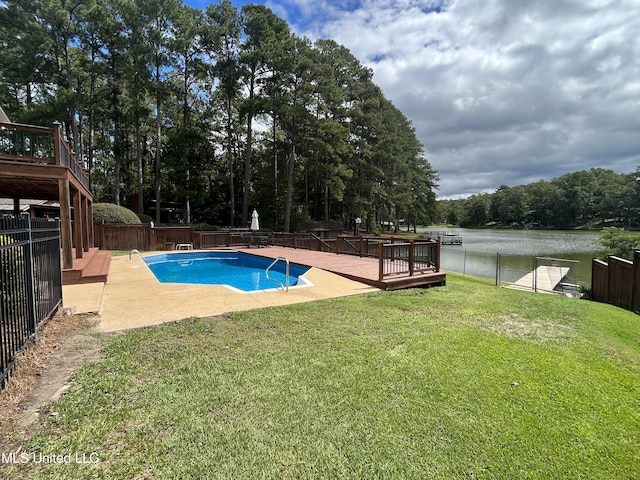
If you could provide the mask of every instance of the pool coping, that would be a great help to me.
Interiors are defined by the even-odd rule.
[[[71,285],[63,286],[63,304],[78,313],[96,313],[100,315],[99,331],[114,332],[171,322],[191,317],[203,317],[221,315],[229,312],[271,307],[360,294],[379,290],[378,289],[311,266],[304,276],[314,285],[302,288],[293,288],[286,292],[276,290],[236,293],[223,286],[159,283],[143,260],[142,256],[168,252],[155,251],[132,255],[131,261],[128,256],[116,256],[112,258],[108,279],[106,283]]]

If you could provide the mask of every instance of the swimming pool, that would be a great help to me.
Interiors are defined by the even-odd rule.
[[[266,268],[272,263],[273,259],[261,257],[236,251],[188,251],[153,255],[142,257],[145,262],[158,281],[162,283],[169,283],[221,285],[240,292],[252,292],[277,288],[279,285],[267,279],[265,275]],[[308,286],[312,285],[303,276],[310,267],[292,263],[290,267],[289,286]],[[280,260],[269,270],[269,277],[283,284],[286,284],[286,263]]]

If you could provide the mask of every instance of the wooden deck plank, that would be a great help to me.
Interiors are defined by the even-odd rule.
[[[247,250],[250,253],[270,258],[285,257],[291,262],[318,268],[343,276],[352,280],[367,284],[385,290],[391,290],[403,288],[431,286],[442,286],[446,284],[446,275],[444,271],[412,275],[398,275],[386,277],[380,282],[379,277],[379,264],[378,259],[348,255],[340,255],[316,251],[275,246],[271,247]]]
[[[107,282],[112,253],[105,251],[101,251],[96,248],[90,248],[88,252],[84,252],[83,258],[77,259],[73,254],[73,267],[69,269],[63,269],[62,275],[63,281],[63,285],[71,285],[87,283]]]
[[[510,286],[517,289],[538,290],[552,292],[568,273],[570,269],[568,267],[552,266],[538,266],[535,272],[530,272],[514,282]],[[534,287],[534,273],[535,275],[535,281],[536,285]]]

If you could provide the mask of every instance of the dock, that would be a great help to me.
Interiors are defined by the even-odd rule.
[[[451,232],[439,231],[430,231],[426,232],[430,238],[440,241],[441,245],[462,245],[462,238],[459,234]]]
[[[540,266],[534,271],[530,272],[509,285],[509,288],[522,289],[535,291],[552,292],[558,287],[569,272],[570,268],[568,267],[554,266]]]

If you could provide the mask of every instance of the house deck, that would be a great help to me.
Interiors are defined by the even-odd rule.
[[[348,255],[344,255],[300,249],[273,246],[267,248],[252,250],[250,253],[270,258],[284,257],[292,262],[319,268],[362,283],[384,290],[392,290],[415,287],[421,287],[442,286],[446,285],[446,275],[444,271],[415,274],[411,276],[401,275],[384,277],[382,281],[379,280],[379,259]]]

